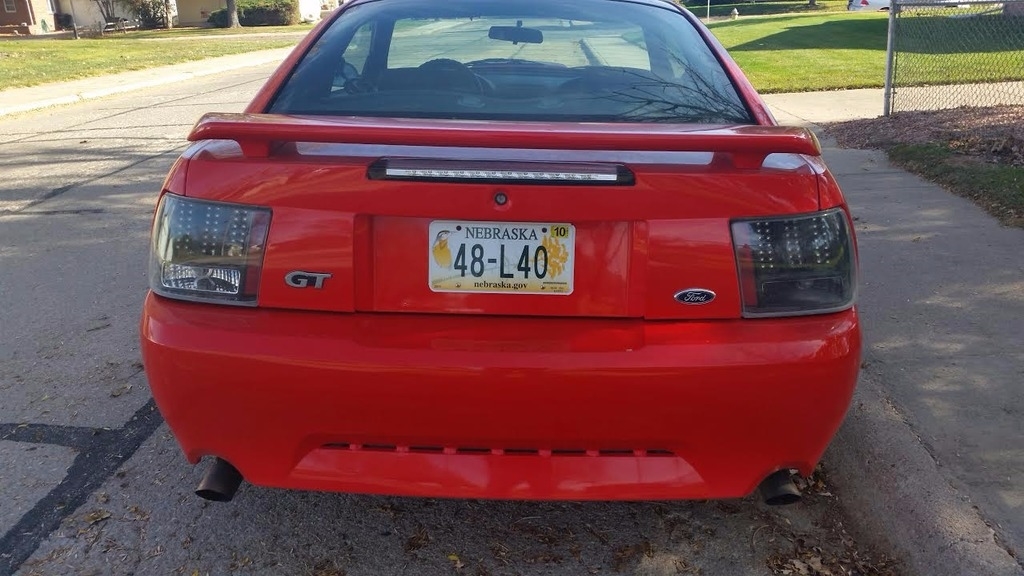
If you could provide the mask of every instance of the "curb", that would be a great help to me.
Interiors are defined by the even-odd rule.
[[[0,116],[29,111],[61,105],[71,104],[80,101],[82,98],[78,95],[74,95],[63,96],[22,104],[4,107],[0,107]]]
[[[862,370],[850,410],[826,457],[826,464],[832,468],[830,479],[841,496],[843,510],[864,538],[883,549],[892,549],[897,558],[904,560],[911,574],[934,576],[991,575],[1018,576],[1024,574],[1024,569],[998,541],[997,536],[965,493],[960,492],[945,479],[936,461],[895,405],[885,396],[883,388],[867,370]]]

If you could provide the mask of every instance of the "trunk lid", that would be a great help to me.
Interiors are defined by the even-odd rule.
[[[259,298],[259,306],[339,311],[646,318],[650,319],[735,318],[740,316],[739,285],[729,227],[730,219],[817,211],[818,145],[812,134],[802,129],[755,126],[582,125],[486,122],[301,118],[251,114],[204,116],[189,138],[201,142],[189,150],[185,194],[206,199],[269,206],[273,211]],[[332,275],[320,288],[290,286],[283,278],[296,271]],[[700,304],[678,302],[676,295],[687,288],[714,292],[714,299]]]

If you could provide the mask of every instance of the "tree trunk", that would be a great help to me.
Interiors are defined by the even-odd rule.
[[[171,11],[171,0],[164,0],[165,16],[164,14],[165,22],[165,29],[171,29],[173,26],[173,21]]]
[[[226,8],[228,15],[228,28],[236,28],[241,27],[238,16],[237,5],[237,0],[226,0]]]

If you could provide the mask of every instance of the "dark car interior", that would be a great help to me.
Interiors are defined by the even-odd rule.
[[[431,58],[415,66],[395,65],[394,60],[409,60],[409,53],[396,58],[393,40],[401,36],[397,28],[410,20],[386,14],[360,25],[372,31],[357,39],[358,26],[330,28],[279,94],[270,111],[291,113],[462,119],[669,122],[708,123],[752,123],[751,117],[717,62],[699,62],[677,53],[654,30],[636,34],[633,65],[615,65],[588,54],[582,40],[575,41],[587,58],[574,67],[558,61],[567,44],[563,41],[549,49],[545,44],[552,36],[565,35],[564,28],[525,25],[521,18],[513,25],[494,24],[486,28],[486,37],[475,44],[501,53],[503,43],[509,54],[517,54],[532,46],[531,59],[516,56],[469,59],[454,46],[450,55]],[[573,33],[584,37],[592,27],[595,35],[603,33],[601,21],[572,24]],[[636,54],[646,55],[637,63]]]

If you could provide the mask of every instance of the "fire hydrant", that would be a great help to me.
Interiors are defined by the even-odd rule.
[[[737,9],[738,8],[733,8],[730,14],[732,20],[736,20],[738,17],[739,13]]]

